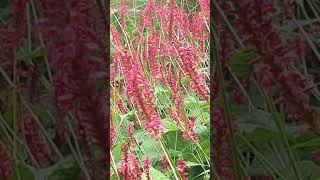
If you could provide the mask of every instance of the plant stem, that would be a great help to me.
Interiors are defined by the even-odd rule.
[[[216,42],[217,38],[213,37],[216,33],[212,33],[211,40],[211,44],[213,52],[215,53],[216,69],[217,78],[219,83],[219,95],[221,96],[224,109],[224,117],[225,115],[229,135],[228,135],[230,143],[231,143],[231,149],[233,166],[235,173],[235,179],[237,180],[241,180],[241,169],[239,160],[237,156],[237,150],[234,135],[234,131],[232,125],[232,117],[231,112],[230,105],[227,99],[226,87],[225,84],[223,74],[223,69],[221,60],[219,57],[218,49],[216,45]],[[213,32],[214,32],[214,28],[215,16],[213,15],[211,19],[211,32]]]
[[[176,180],[179,180],[178,176],[177,176],[175,168],[174,168],[170,158],[169,157],[169,156],[167,152],[165,147],[164,146],[162,141],[159,141],[162,149],[165,155],[168,160],[168,162]]]
[[[12,93],[13,118],[13,130],[15,134],[17,131],[17,126],[16,126],[18,118],[18,113],[17,94],[17,80],[18,82],[17,73],[17,60],[18,59],[14,58],[13,69],[13,89]],[[20,172],[18,166],[19,168],[17,157],[17,139],[15,135],[13,138],[13,154],[14,168],[15,176],[16,176],[18,180],[21,180],[21,177]]]
[[[267,96],[265,96],[265,97],[267,104],[268,107],[272,114],[274,120],[280,132],[282,139],[283,142],[287,149],[288,155],[290,160],[293,165],[293,169],[296,177],[298,180],[302,180],[301,174],[298,168],[297,163],[295,159],[294,155],[291,149],[288,139],[285,129],[284,119],[281,117],[280,116],[271,98]]]

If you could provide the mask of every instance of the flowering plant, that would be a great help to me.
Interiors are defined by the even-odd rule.
[[[209,46],[208,42],[209,32],[209,1],[190,1],[184,4],[174,0],[166,2],[152,0],[143,2],[127,1],[123,0],[118,4],[112,2],[111,42],[112,59],[111,68],[111,94],[112,132],[111,170],[112,178],[137,179],[189,179],[195,177],[209,179],[209,132],[209,90],[208,86],[209,78]]]
[[[313,1],[303,1],[299,3],[295,1],[243,0],[239,1],[225,0],[213,1],[215,11],[214,20],[214,32],[215,40],[213,49],[217,52],[215,61],[217,70],[215,79],[220,95],[212,113],[213,121],[213,161],[216,174],[222,179],[316,179],[320,177],[318,172],[320,162],[314,158],[319,147],[317,143],[304,144],[304,140],[313,141],[319,132],[319,98],[317,81],[319,74],[311,72],[310,69],[319,68],[318,46],[316,48],[316,38],[315,28],[306,22],[318,16],[319,5]],[[259,168],[266,169],[259,172]]]

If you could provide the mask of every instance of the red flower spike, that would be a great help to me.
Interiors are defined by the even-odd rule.
[[[146,175],[147,180],[151,180],[150,174],[151,160],[148,158],[146,158],[143,163],[143,167]]]
[[[177,162],[177,166],[176,167],[182,179],[183,180],[187,180],[187,175],[188,175],[186,171],[189,167],[190,168],[184,160],[180,160]]]

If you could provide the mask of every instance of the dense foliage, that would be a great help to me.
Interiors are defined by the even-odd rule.
[[[113,179],[175,179],[209,179],[210,146],[209,91],[208,85],[209,81],[209,1],[199,1],[187,2],[171,1],[167,2],[154,0],[139,2],[122,0],[120,3],[112,2],[111,47],[112,53],[111,76],[112,95],[111,124],[112,131],[111,136],[112,141],[111,162]]]
[[[319,179],[319,117],[319,38],[319,9],[320,5],[318,1],[303,1],[245,0],[238,1],[228,0],[212,1],[215,10],[214,21],[214,35],[217,40],[214,48],[217,52],[215,61],[217,71],[215,81],[220,94],[214,101],[213,122],[213,142],[214,166],[221,179],[288,179],[311,180]]]

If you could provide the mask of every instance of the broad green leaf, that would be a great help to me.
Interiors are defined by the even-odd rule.
[[[256,84],[252,83],[250,86],[250,90],[248,92],[253,104],[257,107],[263,107],[265,102],[264,101],[264,97],[259,90]]]
[[[185,104],[196,103],[196,105],[198,101],[195,96],[189,96],[191,95],[187,96],[184,98],[184,100]]]
[[[168,108],[170,104],[171,95],[171,91],[160,86],[157,86],[155,89],[155,94],[157,106],[159,108]]]
[[[181,79],[181,83],[185,86],[188,86],[189,82],[191,79],[189,76],[186,76]]]
[[[166,132],[175,131],[179,130],[179,129],[173,121],[172,119],[168,118],[164,118],[163,120],[162,118],[163,125],[166,130]]]
[[[278,151],[276,154],[269,144],[267,145],[261,145],[257,146],[258,150],[258,151],[269,164],[274,168],[278,170],[280,170],[288,164],[288,160],[287,153],[281,142],[275,142],[275,145]],[[259,158],[255,158],[253,154],[253,159],[251,163],[248,166],[247,170],[250,175],[255,176],[259,176],[268,174],[268,171]],[[279,161],[281,157],[282,161]]]
[[[230,59],[230,64],[231,69],[236,76],[240,76],[241,77],[251,72],[252,70],[251,71],[250,61],[252,61],[256,56],[255,52],[251,51],[249,52],[237,52],[232,55]]]
[[[127,121],[125,122],[134,121],[136,116],[135,114],[135,111],[133,110],[131,111],[130,111],[123,115],[121,114],[120,116],[121,122]]]
[[[18,52],[17,57],[18,60],[22,60],[27,62],[31,60],[31,59],[40,58],[38,57],[43,57],[44,55],[44,48],[40,47],[37,47],[36,49],[31,52],[30,52],[26,50],[21,50],[23,51]]]
[[[184,99],[184,104],[186,105],[187,113],[188,117],[196,117],[199,121],[204,122],[208,122],[210,121],[209,108],[210,108],[209,103],[205,101],[201,101],[197,98],[194,96],[186,96]]]
[[[209,130],[210,127],[209,127],[205,125],[201,124],[198,120],[197,122],[199,122],[199,123],[196,124],[195,130],[196,134],[200,135],[208,130]]]
[[[201,101],[195,96],[187,96],[184,98],[184,102],[187,107],[191,109],[198,108],[209,108],[209,103],[205,101]]]
[[[150,175],[152,180],[170,180],[170,179],[166,177],[163,173],[152,167],[150,167]],[[142,174],[142,180],[147,180],[145,172]]]
[[[35,180],[62,180],[77,179],[77,176],[78,178],[80,172],[80,168],[71,155],[69,156],[68,156],[54,164],[53,165],[43,169],[37,169],[33,167],[30,167],[35,177]]]
[[[119,144],[116,144],[113,148],[112,152],[114,157],[114,159],[116,163],[120,161],[121,159],[122,151],[121,147],[122,149],[121,145],[122,147],[121,143],[117,143]]]
[[[263,144],[268,142],[277,137],[275,133],[272,131],[267,129],[261,128],[257,128],[252,131],[247,133],[244,135],[247,139],[249,141],[254,144],[258,145],[259,144]]]
[[[240,117],[243,116],[247,113],[248,113],[248,106],[244,105],[240,105],[233,103],[231,103],[231,107],[230,107],[232,112],[238,114],[236,115]]]
[[[32,105],[31,108],[33,113],[38,116],[42,118],[50,117],[49,116],[49,115],[47,111],[46,111],[42,108],[38,106]]]
[[[248,140],[249,141],[256,144],[261,144],[266,143],[273,139],[277,137],[277,128],[272,119],[271,114],[261,110],[257,109],[253,109],[250,111],[245,115],[238,120],[240,129],[243,133],[246,133],[244,135]]]
[[[36,180],[34,175],[31,169],[23,163],[18,163],[18,167],[17,168],[19,172],[19,174],[22,179],[31,180]],[[18,179],[17,175],[15,172],[14,175],[10,178],[13,180],[14,180]]]
[[[6,8],[0,8],[0,20],[4,20],[3,21],[7,19],[10,15],[10,13],[11,13],[9,8],[7,6]],[[1,7],[1,3],[0,2],[0,7]]]
[[[12,106],[8,108],[7,111],[6,110],[3,114],[3,118],[6,120],[10,127],[11,127],[13,123],[12,124],[13,120],[13,110]]]
[[[271,130],[273,131],[277,129],[276,125],[275,125],[273,120],[271,114],[262,110],[256,109],[252,109],[252,110],[247,113],[247,114],[240,118],[239,119],[239,123],[240,129],[244,132],[251,132],[255,130],[257,128],[261,128]]]
[[[134,134],[134,137],[138,146],[140,147],[143,153],[141,158],[144,159],[145,157],[149,157],[151,159],[156,160],[160,160],[161,157],[159,153],[163,151],[161,151],[161,146],[159,142],[152,140],[149,137],[146,133],[142,131],[138,131],[138,132]]]
[[[160,86],[156,86],[158,87],[155,87],[155,95],[161,94],[170,95],[171,94],[170,90],[164,88]]]
[[[172,149],[168,149],[167,151],[169,155],[169,156],[173,157],[174,156],[181,156],[182,155],[180,151],[176,151]]]
[[[167,148],[172,149],[178,151],[182,151],[186,148],[187,144],[188,143],[189,145],[189,142],[187,142],[182,138],[182,132],[180,131],[173,131],[166,133],[163,137],[166,143],[167,147]]]

